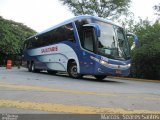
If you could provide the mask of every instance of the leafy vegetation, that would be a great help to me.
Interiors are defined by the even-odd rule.
[[[36,33],[35,31],[29,28],[21,23],[13,22],[15,21],[7,20],[5,19],[0,16],[0,65],[4,64],[6,60],[6,59],[11,58],[13,58],[13,55],[15,59],[18,55],[19,55],[21,51],[20,51],[23,41],[28,37]]]
[[[126,14],[128,11],[129,5],[131,1],[132,0],[58,0],[64,5],[68,6],[72,13],[74,13],[76,15],[92,15],[102,17],[104,18],[109,17],[116,18],[121,16],[122,15]]]
[[[156,14],[160,16],[160,3],[158,4],[153,7],[156,12],[157,10],[157,13]]]
[[[133,51],[132,56],[132,62],[133,68],[132,75],[135,77],[151,79],[160,79],[160,33],[159,35],[160,29],[160,24],[157,20],[152,26],[149,21],[145,20],[142,20],[134,26],[134,30],[135,32],[139,38],[139,43],[135,50]]]

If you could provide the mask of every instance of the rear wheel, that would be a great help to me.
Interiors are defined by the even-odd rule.
[[[75,78],[77,79],[82,77],[83,76],[79,74],[77,68],[77,64],[75,63],[71,63],[68,67],[68,73],[70,77]]]
[[[28,64],[28,71],[31,72],[33,71],[33,64],[34,63],[30,62]]]
[[[34,62],[30,62],[28,66],[28,71],[31,72],[40,72],[40,70],[35,68],[35,66]]]
[[[102,80],[108,76],[104,75],[95,75],[94,77],[98,80]]]
[[[35,67],[35,63],[33,66],[33,72],[38,73],[42,70],[39,69],[36,69]]]

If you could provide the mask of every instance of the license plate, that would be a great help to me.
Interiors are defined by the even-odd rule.
[[[116,74],[122,74],[122,71],[120,70],[116,70]]]

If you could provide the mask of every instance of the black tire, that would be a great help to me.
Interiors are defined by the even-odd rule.
[[[46,71],[50,74],[56,74],[58,72],[53,70],[52,70],[48,70]]]
[[[40,71],[40,69],[36,69],[35,64],[33,61],[32,66],[32,72],[39,73]]]
[[[34,62],[31,62],[28,66],[28,70],[29,72],[33,72],[37,73],[41,71],[40,70],[35,68],[35,66]]]
[[[106,78],[108,76],[104,75],[95,75],[94,77],[98,80],[102,80]]]
[[[33,71],[33,63],[31,62],[29,62],[28,67],[28,71],[31,72]]]
[[[42,70],[39,69],[36,69],[34,68],[33,72],[38,73]]]
[[[79,74],[77,70],[77,64],[75,63],[71,63],[70,65],[69,63],[68,69],[68,73],[70,77],[77,79],[82,77],[83,76]]]

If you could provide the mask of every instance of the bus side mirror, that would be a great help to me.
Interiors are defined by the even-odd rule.
[[[85,27],[93,27],[95,30],[97,38],[98,37],[102,36],[101,35],[101,33],[100,26],[98,24],[94,23],[89,23],[91,24],[86,24],[82,26]]]
[[[133,38],[133,42],[131,46],[131,50],[133,50],[138,43],[138,38],[135,34],[131,33],[129,33],[128,32],[127,37],[132,37]]]

